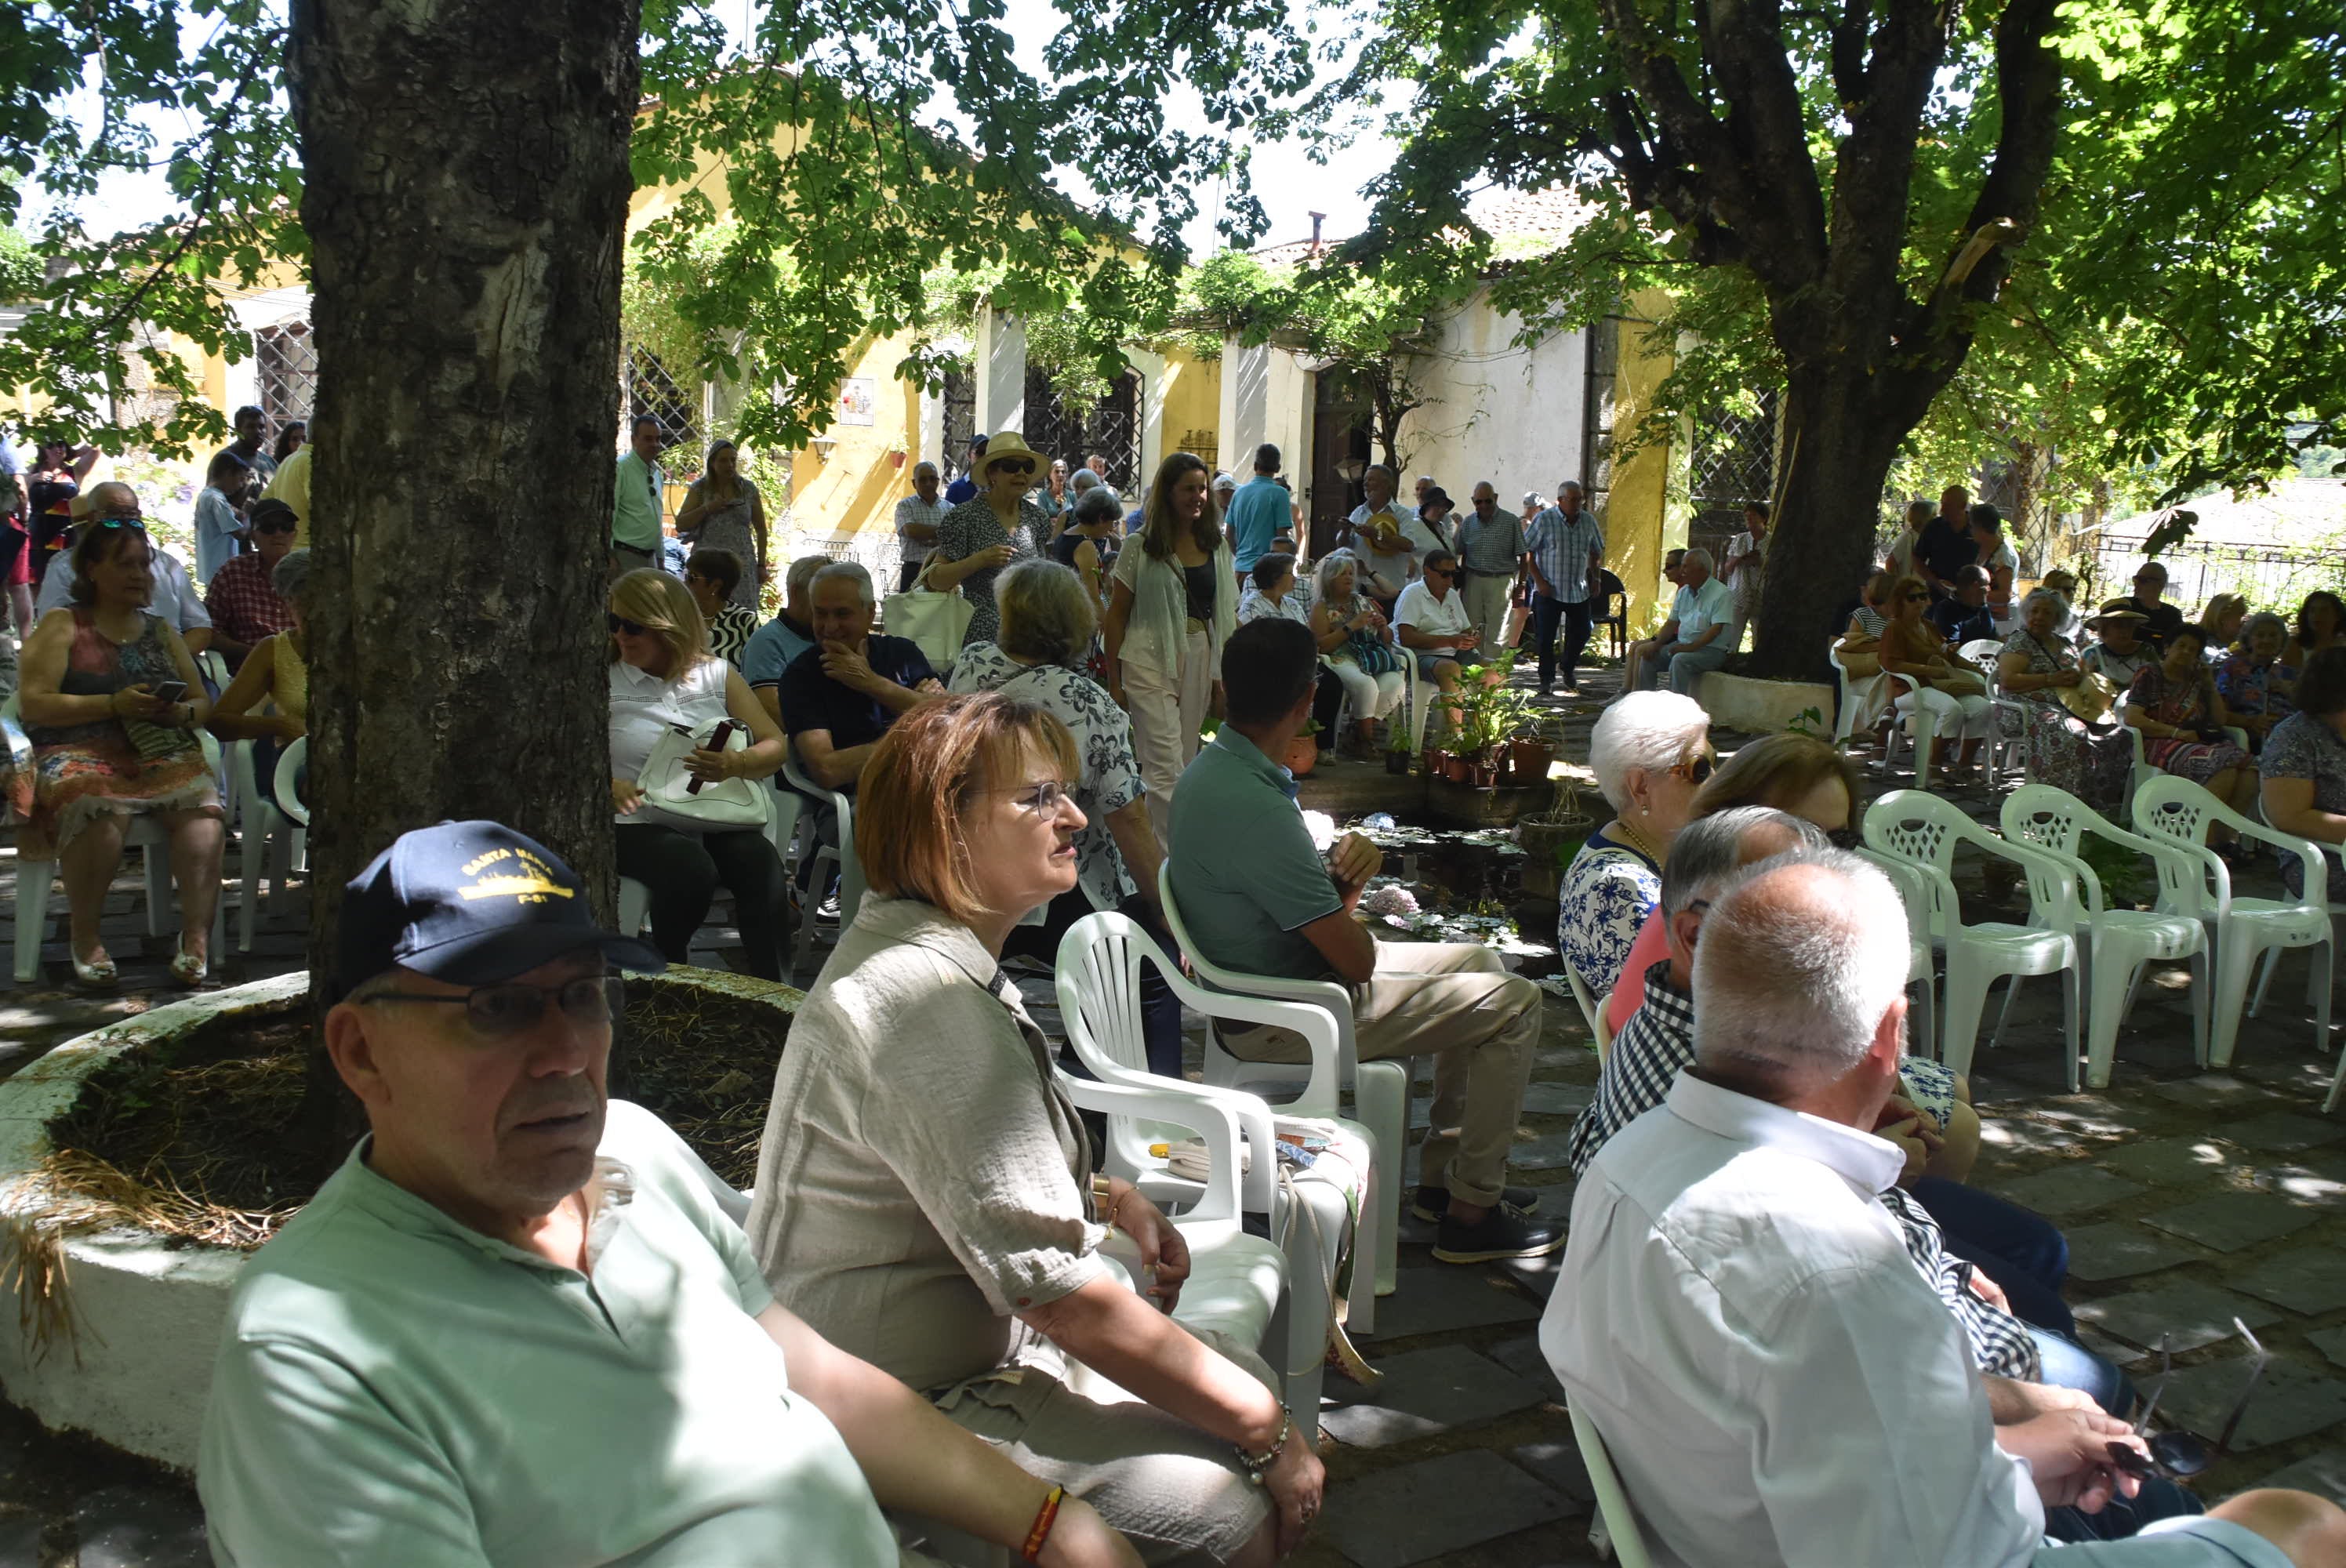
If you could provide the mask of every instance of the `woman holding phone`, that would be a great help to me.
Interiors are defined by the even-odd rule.
[[[169,622],[148,611],[155,589],[152,545],[138,524],[108,520],[85,527],[72,552],[73,604],[44,616],[22,652],[21,708],[33,751],[29,820],[17,842],[20,860],[58,861],[67,895],[71,958],[76,980],[87,988],[111,988],[119,975],[98,934],[103,902],[117,869],[130,818],[152,813],[165,828],[183,929],[168,971],[174,982],[191,988],[207,978],[209,940],[219,891],[224,832],[212,772],[197,735],[211,707],[188,648]]]

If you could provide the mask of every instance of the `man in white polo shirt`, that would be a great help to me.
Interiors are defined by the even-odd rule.
[[[2346,1558],[2346,1512],[2309,1493],[2248,1492],[2203,1515],[2181,1489],[2137,1481],[2144,1440],[2081,1394],[1979,1375],[1953,1317],[1912,1264],[1880,1196],[1897,1180],[1904,1155],[1872,1131],[1898,1081],[1905,1029],[1906,930],[1900,898],[1879,871],[1851,854],[1810,850],[1760,862],[1714,892],[1693,959],[1694,1062],[1678,1073],[1666,1100],[1609,1139],[1578,1181],[1566,1258],[1538,1337],[1573,1408],[1601,1435],[1657,1563],[1678,1564],[1960,1564],[1966,1568],[2305,1568]],[[2048,1507],[2124,1519],[2061,1544],[2045,1537]]]
[[[215,1559],[224,1568],[588,1568],[592,1565],[897,1568],[901,1551],[882,1506],[904,1509],[1046,1563],[1136,1568],[1141,1559],[1087,1507],[1026,1474],[876,1368],[836,1349],[774,1301],[738,1220],[747,1206],[648,1110],[606,1099],[605,1076],[620,985],[611,965],[661,970],[656,950],[597,928],[576,874],[536,841],[492,821],[448,822],[403,835],[347,888],[325,1045],[342,1078],[365,1105],[372,1131],[297,1217],[245,1266],[232,1297],[206,1415],[197,1474]]]
[[[1396,603],[1394,624],[1398,638],[1415,658],[1417,678],[1434,681],[1445,697],[1441,706],[1455,718],[1456,708],[1446,695],[1456,692],[1462,669],[1458,655],[1477,646],[1479,639],[1463,593],[1454,585],[1459,566],[1455,555],[1445,548],[1435,548],[1423,556],[1421,579],[1404,587]]]

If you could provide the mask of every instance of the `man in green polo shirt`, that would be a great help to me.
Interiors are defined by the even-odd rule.
[[[372,1131],[309,1205],[246,1265],[231,1300],[206,1416],[197,1475],[216,1561],[228,1567],[382,1564],[382,1568],[585,1568],[591,1564],[896,1567],[900,1547],[881,1508],[902,1508],[1015,1551],[1043,1532],[1039,1562],[1135,1568],[1141,1559],[1086,1505],[1057,1495],[876,1369],[834,1349],[773,1301],[738,1222],[746,1205],[648,1111],[606,1099],[605,1074],[620,984],[609,964],[660,970],[657,951],[596,928],[576,875],[538,843],[493,822],[473,820],[404,834],[347,888],[325,1043],[340,1074],[366,1107]]]
[[[659,566],[663,548],[662,509],[663,473],[658,463],[662,445],[659,422],[648,415],[638,415],[630,426],[630,449],[617,461],[610,555],[617,571]]]
[[[1295,805],[1295,781],[1273,759],[1307,723],[1316,686],[1317,647],[1308,626],[1268,616],[1240,626],[1224,647],[1225,723],[1184,772],[1174,798],[1168,860],[1175,906],[1203,958],[1234,972],[1344,982],[1352,991],[1357,1053],[1362,1061],[1431,1054],[1435,1056],[1434,1096],[1413,1212],[1439,1223],[1435,1258],[1462,1263],[1545,1255],[1564,1246],[1563,1229],[1529,1216],[1534,1193],[1503,1182],[1540,1027],[1541,993],[1530,981],[1507,973],[1492,952],[1474,943],[1378,943],[1352,914],[1364,886],[1382,866],[1382,851],[1358,833],[1338,840],[1323,862]],[[1248,1060],[1306,1062],[1302,1038],[1275,1025],[1239,1032],[1220,1026],[1224,1047]]]

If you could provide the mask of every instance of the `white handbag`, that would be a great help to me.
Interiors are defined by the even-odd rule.
[[[692,751],[708,748],[716,728],[730,720],[716,719],[696,730],[678,725],[667,726],[652,746],[638,782],[645,799],[635,818],[692,832],[763,828],[767,809],[760,782],[739,777],[701,782],[697,791],[689,788],[696,782],[687,765]],[[747,749],[750,742],[748,728],[736,722],[724,749],[729,752]]]
[[[888,596],[882,607],[882,628],[886,635],[911,639],[920,647],[933,669],[949,670],[960,654],[964,636],[974,611],[971,604],[959,591],[939,592],[927,588],[930,571],[937,563],[933,555],[918,574],[911,589]]]

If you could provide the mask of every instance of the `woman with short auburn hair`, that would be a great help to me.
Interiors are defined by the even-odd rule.
[[[1188,1330],[1168,1315],[1190,1266],[1180,1235],[1129,1182],[1096,1177],[1084,1126],[1052,1069],[1052,1049],[998,964],[1007,937],[1025,913],[1076,886],[1079,761],[1068,729],[1042,707],[991,693],[944,698],[906,713],[879,742],[861,783],[855,834],[870,892],[799,1009],[775,1077],[748,1230],[776,1298],[841,1348],[890,1372],[1032,1472],[1088,1500],[1154,1563],[1265,1563],[1293,1545],[1321,1503],[1313,1422],[1290,1420],[1252,1352]],[[1098,1256],[1111,1230],[1129,1237],[1150,1284],[1137,1294]],[[1133,1397],[1097,1402],[1066,1380],[1071,1357]]]

